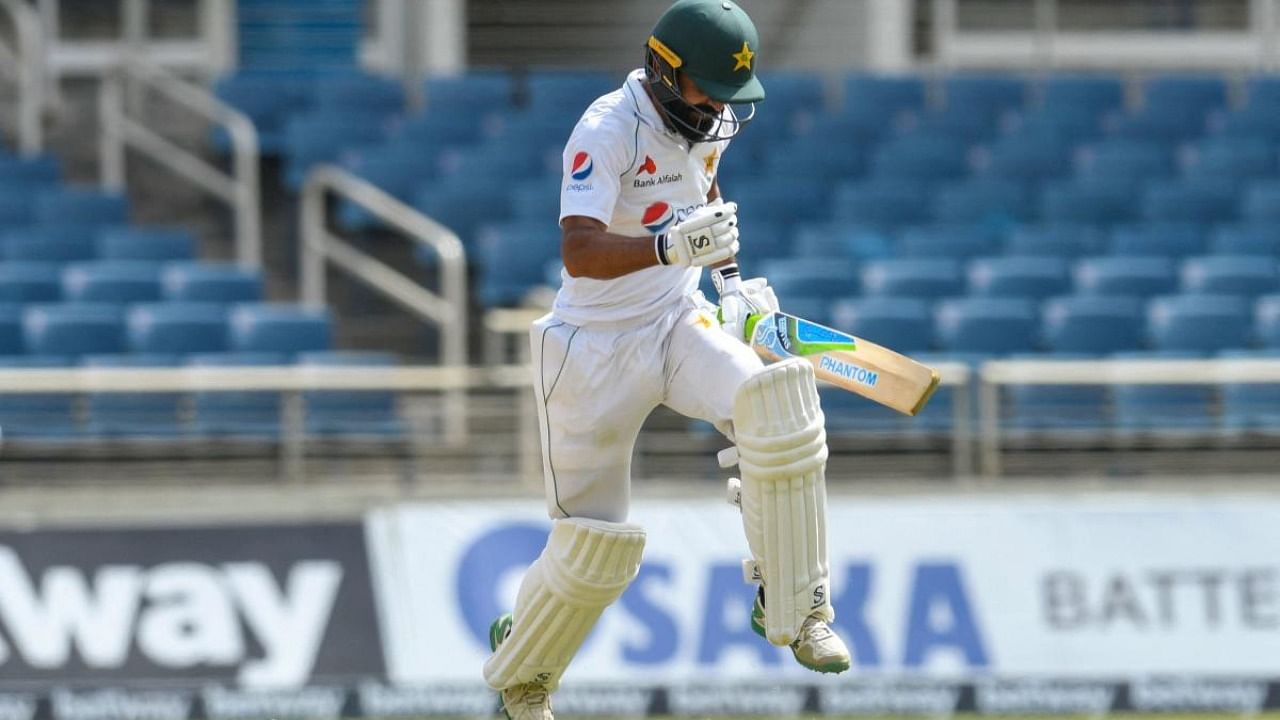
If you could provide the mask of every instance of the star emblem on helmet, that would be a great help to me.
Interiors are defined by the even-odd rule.
[[[733,70],[745,69],[752,70],[752,61],[755,54],[749,47],[748,43],[744,40],[741,52],[731,54],[736,62],[735,66]]]

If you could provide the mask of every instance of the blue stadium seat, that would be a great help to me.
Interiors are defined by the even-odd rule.
[[[65,267],[62,274],[62,291],[64,300],[71,302],[117,303],[149,302],[161,299],[159,264],[133,261],[100,261],[102,262],[74,263]]]
[[[1205,240],[1202,226],[1185,222],[1152,222],[1143,224],[1124,225],[1114,228],[1108,246],[1109,254],[1123,256],[1169,257],[1177,258],[1200,254],[1205,251]]]
[[[906,227],[895,243],[898,257],[907,258],[948,258],[962,260],[996,253],[1000,244],[997,234],[982,225],[953,224]]]
[[[328,310],[284,303],[243,303],[233,306],[229,318],[229,350],[236,352],[262,352],[283,353],[291,356],[304,352],[330,350],[332,342],[331,316]]]
[[[96,257],[96,250],[93,238],[93,231],[87,228],[71,226],[33,226],[6,232],[0,236],[0,253],[4,260],[15,261],[60,263],[89,260]]]
[[[1269,255],[1280,258],[1280,226],[1270,223],[1244,223],[1221,225],[1215,227],[1210,234],[1209,251],[1214,254],[1239,255]]]
[[[253,302],[263,299],[263,279],[260,271],[245,269],[231,263],[205,261],[201,262],[181,262],[168,264],[162,269],[161,278],[164,300],[174,302],[205,302],[222,303]]]
[[[893,132],[897,115],[893,114],[886,115],[873,112],[865,108],[823,113],[811,116],[801,115],[796,122],[795,133],[798,137],[824,139],[829,145],[856,146],[862,154]],[[729,156],[738,154],[736,148]]]
[[[868,164],[865,147],[857,143],[832,142],[831,136],[824,134],[810,134],[774,145],[768,146],[763,165],[765,177],[792,177],[805,174],[809,174],[826,182],[859,177],[865,174]]]
[[[1131,433],[1144,433],[1154,431],[1189,431],[1201,432],[1212,428],[1215,423],[1214,414],[1215,397],[1214,387],[1210,385],[1166,385],[1136,384],[1115,386],[1112,390],[1116,428]],[[1198,359],[1203,355],[1193,352],[1139,352],[1116,353],[1115,359],[1157,362],[1168,359]]]
[[[196,254],[196,243],[194,235],[189,231],[182,228],[163,228],[117,227],[100,230],[96,239],[96,254],[99,259],[113,261],[149,261],[153,262],[187,260],[194,258]]]
[[[871,173],[876,179],[901,180],[923,183],[934,183],[964,176],[970,171],[966,144],[956,139],[924,133],[900,136],[882,143],[872,152]]]
[[[1039,320],[1035,302],[1022,299],[994,298],[952,298],[941,301],[936,308],[935,329],[937,342],[942,351],[953,352],[1004,354],[1035,351],[1038,340]]]
[[[974,112],[967,108],[945,106],[941,108],[931,108],[923,111],[903,114],[896,124],[895,131],[899,137],[916,138],[943,138],[957,142],[964,146],[987,141],[997,134],[999,120],[997,116]]]
[[[61,299],[61,267],[52,263],[8,261],[0,263],[0,302],[11,303],[42,302],[57,301]]]
[[[561,233],[559,227],[549,217],[539,220],[513,222],[482,226],[478,232],[475,245],[482,276],[479,291],[480,300],[487,306],[506,306],[519,304],[532,288],[542,284],[543,269],[547,262],[559,257]]]
[[[1200,175],[1225,178],[1237,181],[1274,176],[1280,164],[1273,144],[1267,140],[1255,137],[1214,137],[1205,140],[1194,146],[1188,154],[1184,170],[1187,176]]]
[[[241,71],[218,78],[213,85],[213,92],[215,96],[248,116],[258,133],[259,148],[264,156],[277,156],[282,151],[284,126],[290,113],[306,108],[311,100],[310,92],[311,86],[300,74]],[[218,152],[224,154],[230,151],[229,135],[220,127],[212,132],[212,143]]]
[[[1280,384],[1244,383],[1224,383],[1221,388],[1221,422],[1225,429],[1237,431],[1274,433],[1280,429]],[[1275,349],[1259,350],[1231,350],[1218,353],[1218,359],[1259,360],[1274,362],[1280,357]]]
[[[1227,89],[1225,79],[1219,74],[1183,74],[1171,73],[1148,78],[1142,85],[1143,106],[1148,108],[1163,109],[1184,107],[1203,108],[1207,109],[1227,105]]]
[[[845,221],[862,226],[881,228],[892,228],[913,224],[920,224],[931,219],[927,193],[920,185],[909,181],[895,180],[869,180],[838,185],[833,193],[832,202],[834,220]]]
[[[1280,106],[1270,104],[1252,105],[1233,111],[1218,111],[1210,115],[1207,124],[1212,134],[1216,136],[1238,138],[1255,138],[1270,142],[1280,141]]]
[[[1064,260],[1046,257],[990,257],[977,259],[970,263],[967,270],[969,294],[977,296],[1041,299],[1068,292],[1071,284],[1068,263]]]
[[[306,409],[306,428],[308,433],[330,436],[370,436],[383,437],[405,434],[408,425],[398,416],[395,393],[379,391],[311,391],[304,394]],[[315,366],[389,367],[398,363],[392,354],[380,352],[335,351],[331,352],[305,352],[298,356],[298,364]]]
[[[754,222],[770,222],[787,225],[803,221],[822,221],[828,218],[830,211],[828,199],[830,191],[820,179],[812,176],[795,176],[753,180],[734,180],[731,185],[724,189],[725,199],[737,203],[743,234],[748,233]]]
[[[824,110],[827,103],[823,76],[819,72],[800,70],[772,70],[759,73],[759,79],[765,87],[769,104],[775,103],[780,107],[785,107],[816,111]]]
[[[1071,171],[1072,149],[1070,142],[1061,138],[1056,132],[1036,132],[1024,131],[1014,135],[1001,137],[984,148],[977,156],[977,165],[980,173],[1015,183],[1039,183],[1048,179],[1063,177]]]
[[[836,301],[831,311],[833,325],[841,330],[877,343],[903,353],[912,353],[929,350],[933,344],[933,318],[930,307],[925,301],[909,298],[872,297],[868,298],[849,298]]]
[[[500,112],[510,108],[513,102],[514,88],[510,72],[498,69],[473,70],[460,74],[447,74],[428,76],[424,82],[424,96],[427,112],[431,114],[460,115],[467,117],[473,122],[486,112]]]
[[[1013,136],[1049,136],[1058,138],[1063,143],[1074,145],[1094,140],[1102,136],[1102,116],[1097,112],[1084,108],[1065,108],[1054,110],[1043,108],[1033,108],[1021,112],[1009,114],[1004,123],[1006,132]]]
[[[1250,299],[1264,294],[1280,292],[1280,259],[1273,256],[1226,255],[1187,258],[1181,269],[1182,292],[1209,294],[1240,295]]]
[[[735,142],[744,143],[761,152],[772,142],[785,142],[795,137],[812,116],[824,112],[826,103],[821,77],[815,73],[807,71],[779,71],[759,76],[768,94],[768,102],[754,104],[754,117],[751,105],[734,105],[733,110],[739,118],[752,117],[749,132],[739,136]]]
[[[1076,154],[1076,169],[1079,177],[1094,179],[1105,182],[1140,182],[1173,175],[1174,169],[1174,159],[1171,147],[1145,138],[1125,139],[1113,138],[1085,146]]]
[[[341,164],[345,169],[405,203],[412,200],[414,190],[424,182],[435,178],[434,159],[424,158],[410,147],[395,144],[373,148],[367,148],[344,155]],[[381,220],[363,207],[344,199],[339,202],[337,213],[338,222],[344,228],[350,230],[362,230],[382,226]]]
[[[24,186],[10,186],[0,182],[0,231],[28,226],[35,223],[33,201],[34,194]]]
[[[91,392],[86,397],[87,432],[94,436],[144,438],[167,438],[183,434],[185,430],[182,421],[182,393],[153,392],[137,393]],[[113,355],[88,355],[82,359],[82,366],[89,368],[169,368],[178,366],[178,357],[169,354]]]
[[[795,299],[808,298],[821,299],[828,303],[832,299],[856,294],[858,289],[858,279],[851,262],[832,258],[789,258],[766,261],[759,266],[760,275],[766,277],[784,308]]]
[[[1255,75],[1245,79],[1245,97],[1246,107],[1258,107],[1271,108],[1280,107],[1280,76],[1273,73]]]
[[[25,353],[25,346],[22,320],[24,312],[24,306],[18,303],[0,302],[0,356],[17,355]]]
[[[1205,225],[1226,222],[1236,219],[1237,191],[1233,184],[1220,178],[1191,178],[1171,181],[1155,181],[1147,186],[1142,197],[1143,216],[1148,220],[1198,223]]]
[[[406,105],[405,93],[402,85],[398,80],[362,72],[340,72],[325,74],[317,79],[312,94],[316,108],[322,111],[355,111],[365,114],[389,115],[404,112]]]
[[[85,355],[123,353],[126,349],[123,311],[117,304],[63,303],[59,304],[36,304],[26,306],[23,318],[24,344],[28,353],[36,355],[52,355],[78,358]]]
[[[1136,215],[1136,199],[1132,184],[1124,181],[1106,180],[1098,178],[1045,182],[1040,198],[1040,214],[1043,221],[1051,223],[1070,223],[1100,225],[1110,225],[1134,219]]]
[[[527,220],[557,223],[560,211],[560,184],[553,179],[540,178],[519,182],[513,185],[511,193],[512,220]]]
[[[890,258],[881,260],[868,261],[862,266],[860,274],[863,293],[870,296],[932,299],[963,294],[964,282],[958,261],[945,259],[924,259]]]
[[[225,392],[195,392],[192,401],[193,409],[192,422],[193,432],[200,435],[261,439],[271,439],[280,436],[281,398],[280,393],[235,391]],[[195,368],[276,366],[289,364],[289,357],[280,353],[199,353],[186,356],[186,365]]]
[[[980,223],[990,227],[1005,228],[1015,223],[1030,219],[1033,209],[1026,187],[1018,182],[1003,179],[979,178],[943,185],[937,189],[933,202],[933,217],[940,222],[959,223]]]
[[[1125,88],[1122,79],[1116,75],[1096,74],[1055,73],[1047,76],[1040,83],[1040,106],[1047,113],[1081,111],[1090,112],[1095,116],[1122,108],[1125,104]]]
[[[758,262],[795,256],[791,238],[784,230],[794,227],[793,223],[782,223],[749,217],[739,224],[741,248],[737,257],[744,262],[746,266],[754,267]]]
[[[942,85],[944,103],[949,108],[963,110],[973,114],[980,114],[994,117],[1007,110],[1019,108],[1026,103],[1028,86],[1025,79],[1011,74],[996,73],[959,72],[943,76]]]
[[[441,110],[437,112],[428,111],[423,114],[393,117],[386,122],[386,137],[388,144],[432,151],[432,154],[438,154],[439,148],[476,145],[482,142],[489,123],[477,115],[457,110]]]
[[[1270,295],[1259,298],[1255,305],[1255,333],[1262,346],[1269,349],[1280,349],[1280,295]]]
[[[1137,297],[1118,295],[1067,295],[1047,300],[1041,309],[1041,329],[1043,342],[1047,350],[1056,354],[1072,354],[1095,355],[1138,350],[1143,347],[1145,338],[1144,302]]]
[[[1240,205],[1241,220],[1273,223],[1280,220],[1280,181],[1274,180],[1262,180],[1248,184],[1244,189],[1244,195]]]
[[[1108,296],[1112,295],[1146,297],[1177,292],[1178,280],[1174,259],[1164,257],[1119,257],[1087,257],[1078,261],[1074,269],[1076,291],[1083,294]]]
[[[6,439],[32,440],[67,440],[81,434],[76,418],[76,395],[69,393],[16,393],[12,394],[0,394],[0,424]],[[0,356],[0,369],[64,369],[72,365],[72,359],[63,356],[21,355],[17,356]]]
[[[1152,346],[1157,351],[1178,351],[1210,353],[1228,349],[1246,349],[1252,345],[1253,333],[1252,306],[1243,297],[1232,295],[1170,295],[1151,299],[1147,311],[1147,327]]]
[[[227,347],[227,306],[211,303],[141,303],[130,306],[126,318],[128,343],[130,352],[153,354],[179,354],[224,352]]]
[[[821,223],[802,223],[796,226],[793,236],[789,238],[792,254],[797,257],[867,259],[888,257],[893,254],[892,240],[889,232],[844,221]]]
[[[9,157],[0,157],[0,185],[33,185],[51,188],[62,180],[62,170],[60,161],[52,155],[45,154],[32,157],[13,156]]]
[[[562,111],[570,108],[574,114],[580,114],[597,98],[617,89],[622,84],[609,73],[598,71],[585,71],[538,69],[529,72],[525,79],[524,87],[528,107],[533,111]]]
[[[66,226],[99,226],[128,224],[129,202],[123,194],[97,190],[72,187],[61,187],[40,193],[35,200],[35,219],[43,225]]]
[[[1097,228],[1090,225],[1080,225],[1065,223],[1037,224],[1020,226],[1013,229],[1005,243],[1004,254],[1010,256],[1075,258],[1099,253],[1103,250],[1105,235]]]
[[[513,177],[532,177],[549,174],[559,166],[559,154],[549,146],[540,146],[530,142],[514,142],[507,138],[476,146],[463,146],[442,152],[439,159],[440,180],[446,181],[463,174],[473,177],[487,178],[497,181],[503,181]]]
[[[429,217],[451,229],[466,243],[474,239],[475,232],[481,224],[503,221],[510,216],[510,198],[506,193],[493,193],[494,179],[463,176],[426,184],[415,191],[413,205]]]
[[[505,142],[510,147],[525,147],[534,148],[540,151],[551,149],[559,154],[564,148],[582,112],[586,108],[585,104],[581,109],[553,111],[536,111],[526,110],[495,117],[487,124],[486,132],[489,136],[484,143],[495,143]]]
[[[887,75],[856,72],[845,76],[843,80],[843,105],[845,112],[867,110],[888,117],[898,112],[906,110],[917,110],[924,107],[926,98],[925,83],[921,77],[913,75]]]
[[[1024,385],[1008,385],[1005,391],[1002,424],[1008,430],[1028,432],[1050,430],[1056,433],[1066,431],[1074,433],[1104,430],[1110,423],[1110,405],[1107,388],[1101,385]],[[1089,354],[1058,353],[1049,358],[1039,355],[1013,355],[1010,359],[1070,361],[1093,359]]]
[[[1214,108],[1189,105],[1164,105],[1159,107],[1145,106],[1135,111],[1109,118],[1106,127],[1108,134],[1117,138],[1139,140],[1154,140],[1166,143],[1179,143],[1188,141],[1206,134],[1208,113]]]
[[[374,144],[382,140],[385,134],[385,119],[374,114],[359,113],[348,110],[321,112],[311,111],[290,117],[286,124],[284,138],[284,152],[286,159],[283,174],[286,187],[295,190],[301,187],[310,168],[315,164],[337,161],[345,148]]]

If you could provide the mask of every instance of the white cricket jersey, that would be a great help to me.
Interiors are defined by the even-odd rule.
[[[633,71],[620,89],[597,99],[583,114],[564,149],[560,220],[575,215],[590,217],[605,223],[610,233],[632,237],[653,236],[667,230],[705,203],[728,140],[695,144],[691,149],[686,139],[668,130],[643,87],[643,70]],[[621,322],[656,317],[662,310],[697,289],[702,269],[671,266],[654,266],[609,280],[574,277],[562,270],[562,285],[552,310],[558,319],[576,326],[596,322]]]

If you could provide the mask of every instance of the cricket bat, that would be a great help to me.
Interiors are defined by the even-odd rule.
[[[764,359],[774,361],[801,356],[813,365],[816,377],[910,416],[920,412],[939,385],[940,377],[937,371],[896,352],[862,339],[782,312],[750,315],[746,321],[745,334],[753,350]]]

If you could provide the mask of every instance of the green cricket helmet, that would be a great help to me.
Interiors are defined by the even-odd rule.
[[[658,101],[659,109],[670,126],[693,143],[729,138],[737,134],[754,117],[755,103],[765,100],[765,91],[756,74],[759,39],[755,26],[746,12],[730,0],[678,0],[659,18],[646,45],[646,80]],[[678,80],[679,73],[687,75],[713,100],[729,104],[750,106],[747,117],[738,119],[736,112],[724,117],[709,103],[694,105],[683,98]]]

